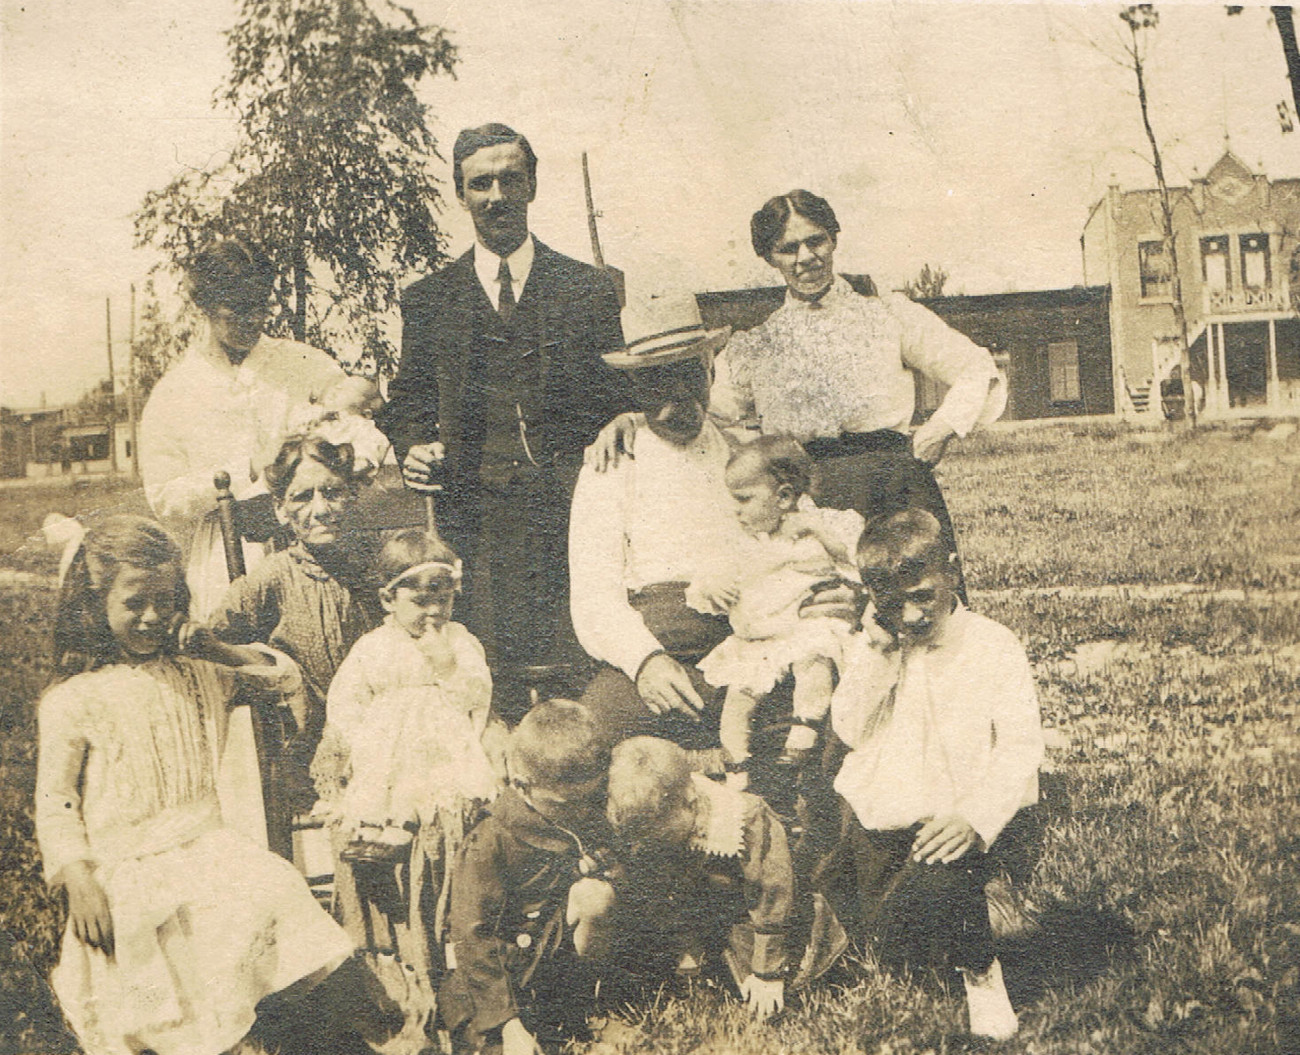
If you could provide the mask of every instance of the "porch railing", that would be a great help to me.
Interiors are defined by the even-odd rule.
[[[1203,291],[1204,313],[1209,316],[1266,312],[1287,313],[1293,310],[1288,293],[1281,288],[1243,288],[1239,289],[1207,289]]]

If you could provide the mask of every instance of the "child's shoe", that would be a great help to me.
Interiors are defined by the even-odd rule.
[[[965,989],[968,1009],[970,1032],[974,1035],[1001,1041],[1011,1038],[1018,1030],[1018,1019],[1010,1003],[1003,979],[1000,962],[995,958],[987,970],[981,973],[968,970],[961,970]]]
[[[816,725],[800,719],[795,719],[795,724],[789,729],[780,762],[797,767],[802,765],[812,754],[817,744],[818,732]]]

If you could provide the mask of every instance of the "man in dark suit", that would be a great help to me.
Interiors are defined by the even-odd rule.
[[[585,447],[609,419],[632,406],[624,377],[602,362],[601,355],[622,345],[618,300],[611,280],[599,270],[550,250],[528,233],[528,207],[536,195],[536,158],[527,140],[502,124],[461,131],[452,154],[456,194],[473,219],[477,244],[448,267],[411,285],[404,293],[402,356],[380,424],[393,443],[408,484],[417,490],[443,484],[438,526],[466,565],[467,624],[485,642],[498,684],[497,707],[506,717],[517,720],[527,703],[521,675],[525,667],[561,663],[579,656],[568,613],[567,541],[570,498]]]

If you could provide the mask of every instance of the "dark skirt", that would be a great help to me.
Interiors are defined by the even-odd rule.
[[[846,433],[836,438],[816,438],[803,445],[816,464],[818,474],[817,501],[822,507],[857,510],[867,521],[915,507],[930,512],[939,522],[944,543],[953,554],[957,553],[955,533],[947,507],[930,465],[913,457],[910,437],[889,428],[867,433]],[[959,583],[959,593],[964,603],[966,599],[964,576]]]

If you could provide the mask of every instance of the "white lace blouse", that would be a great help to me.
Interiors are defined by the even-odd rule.
[[[897,293],[868,297],[860,295],[839,275],[831,288],[818,302],[806,302],[790,297],[763,324],[734,336],[717,359],[710,409],[717,417],[733,423],[758,417],[763,433],[789,433],[802,440],[883,429],[907,432],[914,412],[914,371],[949,387],[935,415],[963,437],[977,424],[997,419],[1006,403],[1005,386],[988,352],[945,324],[935,313]]]

